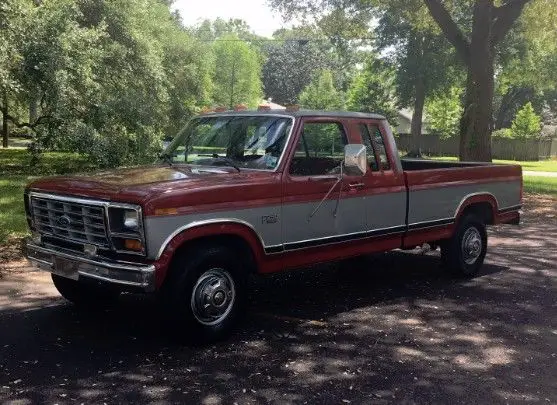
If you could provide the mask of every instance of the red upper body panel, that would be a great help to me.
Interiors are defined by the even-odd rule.
[[[30,184],[29,188],[35,191],[89,198],[98,198],[115,202],[122,202],[143,205],[145,215],[153,215],[155,208],[176,208],[180,210],[199,208],[200,205],[227,204],[243,204],[247,207],[264,199],[280,201],[280,174],[265,171],[245,170],[239,173],[233,168],[220,168],[198,167],[185,165],[163,166],[158,165],[118,169],[82,175],[48,177],[40,179]]]

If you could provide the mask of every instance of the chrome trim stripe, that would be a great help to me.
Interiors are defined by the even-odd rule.
[[[410,224],[408,226],[408,230],[425,229],[440,226],[451,224],[455,222],[456,218],[454,217],[452,218],[447,218],[436,220],[419,222]]]
[[[498,210],[498,213],[501,214],[514,211],[518,211],[522,209],[522,205],[520,204],[512,206],[503,208],[502,208]]]
[[[314,247],[346,242],[370,238],[374,237],[401,234],[406,231],[406,225],[391,227],[367,231],[321,238],[288,243],[284,244],[284,251],[291,251]]]

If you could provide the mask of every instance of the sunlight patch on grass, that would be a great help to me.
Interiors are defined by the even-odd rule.
[[[524,192],[531,193],[557,195],[557,177],[526,176],[524,176]]]
[[[0,245],[6,242],[9,237],[17,237],[26,235],[28,231],[23,202],[23,191],[26,185],[36,177],[23,175],[19,176],[15,175],[11,175],[0,179]]]

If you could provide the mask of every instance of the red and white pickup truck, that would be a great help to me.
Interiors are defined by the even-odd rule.
[[[486,224],[519,223],[522,193],[521,166],[400,159],[391,129],[384,117],[374,114],[293,110],[279,111],[241,111],[207,113],[193,118],[168,146],[157,164],[68,177],[45,178],[31,183],[25,191],[25,206],[32,235],[27,245],[27,258],[52,274],[54,284],[63,296],[77,305],[102,305],[114,300],[121,291],[130,290],[159,294],[176,324],[190,335],[209,340],[221,338],[232,328],[246,295],[246,277],[251,273],[267,274],[338,259],[401,248],[406,249],[425,244],[441,248],[442,263],[456,275],[475,276],[484,261],[487,245]]]

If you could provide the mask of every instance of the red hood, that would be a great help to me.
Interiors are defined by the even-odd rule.
[[[234,194],[215,193],[219,189],[239,188],[272,183],[277,179],[278,173],[246,170],[239,172],[232,168],[200,167],[183,165],[171,166],[146,166],[130,168],[125,168],[80,175],[47,177],[35,181],[29,185],[29,189],[36,191],[121,202],[134,203],[144,205],[148,203],[151,208],[167,208],[171,206],[183,206],[183,204],[195,204],[226,201],[237,201],[239,196]],[[195,201],[184,201],[188,195],[196,195]],[[207,194],[214,196],[207,199]],[[204,198],[199,198],[201,192]]]

